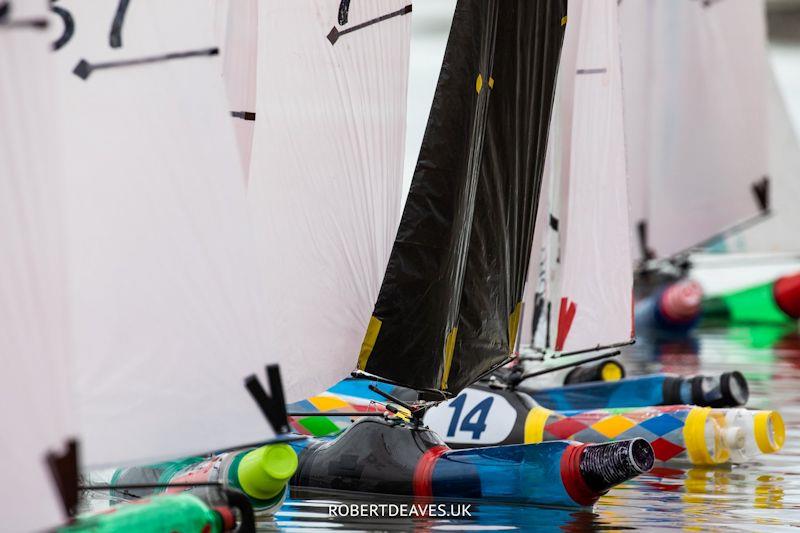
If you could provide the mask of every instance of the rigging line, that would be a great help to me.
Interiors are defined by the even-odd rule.
[[[360,412],[356,411],[352,412],[345,412],[325,411],[323,412],[287,412],[287,416],[292,417],[315,417],[319,416],[336,417],[349,417],[372,416],[377,416],[384,417],[384,412],[368,411]]]
[[[599,345],[594,347],[568,352],[561,353],[551,358],[552,359],[558,359],[558,358],[574,356],[596,351],[619,348],[635,344],[635,338],[625,341],[601,346]],[[548,353],[547,349],[533,346],[532,349],[543,355],[540,358],[528,356],[520,357],[520,360],[537,361],[541,361],[545,359],[542,357]]]
[[[142,489],[151,489],[183,487],[189,488],[198,487],[221,487],[224,485],[220,482],[181,482],[177,483],[153,483],[131,484],[100,484],[78,485],[78,491],[98,491],[119,490],[124,491]]]
[[[756,214],[732,225],[705,239],[672,254],[668,257],[656,261],[674,262],[680,259],[696,249],[705,247],[720,239],[727,238],[742,232],[763,222],[771,217],[773,212],[768,208]]]
[[[518,384],[524,380],[568,368],[579,366],[583,364],[614,357],[620,355],[620,350],[610,352],[584,359],[551,367],[537,371],[522,375],[514,384]]]
[[[93,64],[82,58],[73,70],[74,74],[84,80],[88,79],[92,72],[96,70],[147,64],[178,59],[205,56],[213,56],[218,55],[219,51],[217,47],[182,52],[177,52],[156,56],[152,56],[140,58]]]
[[[343,30],[338,30],[334,25],[326,37],[334,46],[340,37],[347,34],[398,16],[401,16],[410,13],[412,10],[412,5],[410,4],[398,10],[375,18]]]

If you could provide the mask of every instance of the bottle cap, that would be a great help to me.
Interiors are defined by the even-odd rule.
[[[600,373],[601,375],[602,381],[610,382],[611,381],[618,381],[624,377],[624,369],[621,364],[615,361],[607,361],[602,364]]]
[[[239,484],[246,494],[255,499],[265,500],[270,499],[282,492],[288,481],[295,472],[298,465],[298,459],[294,450],[288,444],[270,444],[250,451],[244,456],[238,466],[238,478]]]
[[[719,433],[712,431],[707,431],[709,424],[717,424],[710,418],[711,408],[707,407],[693,407],[686,418],[683,431],[684,441],[688,457],[693,465],[713,465],[725,462],[728,458],[727,448],[717,446],[716,437]],[[709,443],[707,436],[713,437],[714,441]]]
[[[671,322],[678,323],[689,323],[695,320],[700,314],[703,292],[702,288],[699,283],[693,280],[684,280],[675,283],[669,286],[663,291],[659,300],[659,308],[663,316]]]
[[[785,440],[785,428],[783,420],[780,414],[776,411],[759,411],[754,414],[753,420],[754,422],[754,436],[759,450],[764,453],[774,453],[781,449]]]
[[[746,404],[749,398],[749,387],[746,378],[738,371],[722,373],[720,380],[720,384],[724,406],[742,406]]]
[[[800,273],[782,277],[777,280],[773,287],[773,293],[777,306],[792,319],[800,319]]]

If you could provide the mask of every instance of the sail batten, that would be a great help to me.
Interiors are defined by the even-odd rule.
[[[420,390],[456,392],[511,358],[515,339],[540,184],[556,67],[560,51],[565,7],[561,2],[517,2],[461,0],[456,8],[443,64],[415,173],[373,316],[381,325],[365,357],[364,349],[358,366],[361,371]]]

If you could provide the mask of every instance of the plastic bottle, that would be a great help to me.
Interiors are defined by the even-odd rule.
[[[615,360],[607,360],[592,364],[581,365],[570,370],[564,378],[563,384],[566,385],[590,382],[612,382],[622,380],[625,376],[625,370],[622,364]]]
[[[703,318],[744,322],[783,322],[800,319],[800,273],[780,277],[775,281],[744,289],[720,296],[703,300]]]
[[[496,502],[569,506],[590,506],[612,487],[650,469],[654,459],[652,449],[644,439],[636,439],[594,446],[565,441],[455,450],[446,446],[437,434],[424,427],[418,428],[398,420],[386,420],[373,417],[360,419],[338,436],[292,442],[300,458],[298,473],[292,480],[293,486],[327,491],[332,490],[450,500],[457,498]]]
[[[635,326],[637,330],[644,330],[651,329],[678,332],[684,332],[695,326],[698,322],[701,314],[702,298],[703,292],[701,286],[694,280],[682,280],[670,284],[637,302],[635,306]]]
[[[585,442],[597,443],[639,437],[647,439],[654,450],[656,459],[661,461],[682,460],[697,465],[712,465],[730,462],[742,462],[762,453],[774,453],[782,447],[785,437],[785,429],[780,414],[775,411],[755,411],[743,409],[716,409],[686,405],[627,409],[610,409],[587,411],[569,411],[558,413],[538,406],[530,411],[525,422],[525,442],[537,442],[569,438]]]
[[[242,491],[250,500],[255,510],[260,514],[273,514],[280,506],[285,498],[288,481],[297,469],[298,460],[293,448],[283,443],[266,445],[255,449],[248,449],[215,455],[209,458],[195,457],[187,458],[176,461],[120,469],[115,472],[110,485],[197,483],[220,482],[226,487]],[[112,492],[112,496],[121,496],[130,495],[135,497],[160,492],[175,493],[189,491],[202,497],[206,492],[203,488],[172,487],[164,489],[128,489]]]
[[[186,493],[177,495],[163,495],[118,505],[99,513],[78,517],[73,524],[57,529],[61,533],[160,533],[166,531],[180,533],[196,533],[200,532],[213,533],[233,530],[235,526],[234,513],[226,507],[211,508],[196,496]]]
[[[623,379],[616,381],[591,382],[544,389],[532,389],[521,385],[517,390],[528,395],[544,407],[561,411],[581,409],[592,409],[686,404],[715,407],[735,407],[745,405],[749,397],[749,390],[746,378],[740,372],[735,371],[714,375],[701,375],[684,377],[670,374],[655,374]]]

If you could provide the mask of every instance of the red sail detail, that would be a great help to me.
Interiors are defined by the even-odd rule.
[[[556,352],[562,350],[576,313],[576,304],[573,302],[569,302],[568,298],[563,297],[560,302],[558,325],[557,336],[555,348]]]

